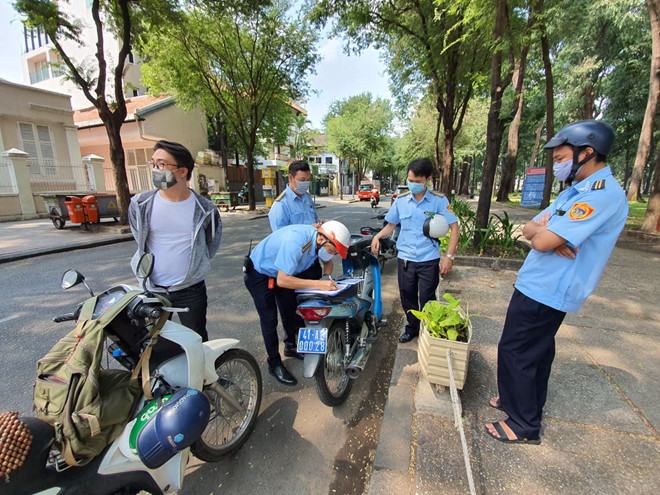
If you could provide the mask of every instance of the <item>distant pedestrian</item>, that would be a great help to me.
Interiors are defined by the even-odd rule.
[[[519,272],[506,317],[503,331],[498,347],[498,381],[499,397],[491,398],[490,405],[507,413],[507,419],[485,424],[488,434],[501,442],[540,443],[541,422],[551,368],[555,353],[555,336],[567,312],[576,312],[596,287],[627,218],[628,204],[624,192],[605,162],[614,142],[614,130],[606,122],[590,120],[578,122],[564,127],[544,147],[552,150],[554,176],[569,185],[552,204],[524,226],[523,235],[531,242],[532,248]]]
[[[163,293],[174,307],[187,307],[190,311],[178,313],[181,323],[198,333],[204,341],[208,340],[206,325],[207,298],[205,278],[211,268],[210,261],[216,253],[220,244],[222,228],[219,213],[213,203],[190,189],[187,184],[191,177],[194,166],[193,156],[182,144],[162,140],[155,144],[153,156],[150,162],[154,189],[134,196],[131,201],[129,209],[130,226],[138,248],[131,262],[134,272],[141,255],[148,252],[154,254],[154,267],[146,287],[153,292]]]

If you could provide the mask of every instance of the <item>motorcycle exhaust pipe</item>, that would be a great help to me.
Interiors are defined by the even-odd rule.
[[[347,376],[351,379],[356,379],[360,375],[364,368],[370,352],[370,346],[367,346],[359,348],[349,364],[346,369]]]

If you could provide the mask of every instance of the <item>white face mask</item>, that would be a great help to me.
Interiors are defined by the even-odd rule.
[[[556,178],[560,181],[565,181],[569,176],[573,165],[573,161],[574,160],[570,159],[563,162],[553,163],[553,173]]]
[[[308,193],[310,187],[311,181],[304,181],[296,180],[296,190],[299,194],[303,194]]]

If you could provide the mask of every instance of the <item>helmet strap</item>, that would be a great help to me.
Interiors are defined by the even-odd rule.
[[[574,148],[573,155],[573,164],[569,175],[565,181],[566,184],[570,186],[573,182],[579,170],[585,163],[589,161],[596,156],[595,152],[589,153],[586,157],[579,161],[578,162],[579,153],[586,148]]]

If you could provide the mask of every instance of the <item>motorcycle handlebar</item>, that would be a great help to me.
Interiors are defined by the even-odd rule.
[[[77,320],[79,316],[80,312],[82,308],[82,303],[80,303],[73,312],[60,315],[53,318],[52,321],[56,323],[60,323],[61,322]]]
[[[58,323],[67,321],[71,321],[77,319],[77,318],[76,314],[72,312],[73,313],[68,313],[54,317],[52,320],[53,322]]]
[[[141,304],[135,311],[135,316],[145,318],[150,318],[155,319],[159,318],[162,314],[162,310],[160,307],[147,304]]]

